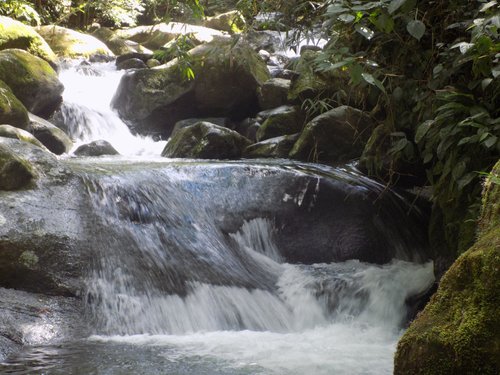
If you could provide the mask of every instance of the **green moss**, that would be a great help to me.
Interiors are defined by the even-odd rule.
[[[4,82],[0,80],[0,124],[8,124],[22,129],[26,129],[29,124],[29,119],[27,110],[21,102],[17,98],[10,89]]]
[[[274,114],[267,118],[257,131],[257,140],[259,141],[280,136],[294,134],[302,130],[304,116],[301,116],[300,111],[295,108],[291,107],[288,109]]]
[[[56,56],[50,47],[46,42],[34,29],[15,20],[6,17],[0,16],[0,50],[16,48],[25,50],[32,54],[41,58],[54,65],[56,61]]]
[[[482,206],[482,211],[480,225],[480,231],[484,232],[490,228],[499,227],[500,225],[500,159],[493,168],[489,178],[486,180],[483,193]]]
[[[22,253],[19,258],[19,262],[27,268],[30,269],[35,269],[37,265],[39,260],[37,255],[32,251],[27,250]]]
[[[0,190],[15,190],[31,186],[32,183],[35,177],[34,169],[28,161],[16,155],[8,148],[0,144]]]
[[[496,221],[489,222],[489,208],[484,208],[483,213],[483,229],[477,243],[458,258],[442,279],[438,290],[424,310],[411,325],[400,341],[395,359],[395,374],[498,374],[500,370],[500,315],[497,310],[500,305],[500,227]],[[484,197],[485,207],[493,207],[498,218],[498,206],[499,200],[498,187],[490,188],[486,187]]]

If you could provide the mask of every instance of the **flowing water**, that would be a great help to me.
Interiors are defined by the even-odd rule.
[[[388,227],[402,226],[396,231],[378,229],[394,247],[395,259],[382,265],[350,260],[334,263],[293,264],[287,262],[287,247],[294,245],[279,238],[288,213],[281,213],[279,218],[269,214],[267,196],[281,204],[300,208],[305,213],[312,212],[324,186],[319,180],[343,180],[357,194],[381,193],[385,188],[351,171],[281,161],[220,163],[158,160],[163,144],[132,136],[108,106],[121,73],[115,72],[109,63],[84,68],[72,66],[60,74],[66,87],[63,115],[71,135],[80,143],[107,138],[125,157],[94,159],[73,159],[66,161],[84,178],[89,203],[95,212],[95,232],[89,243],[94,261],[89,269],[83,296],[89,335],[62,343],[33,345],[0,366],[1,373],[77,374],[391,374],[393,366],[393,354],[408,315],[407,300],[426,291],[433,282],[432,262],[417,262],[410,254],[420,252],[410,230],[405,229],[405,200],[395,195],[390,198],[404,209],[400,212],[391,208],[384,223]],[[282,175],[292,176],[287,181],[308,181],[305,189],[289,190],[284,186],[267,188],[266,181]],[[251,205],[253,215],[234,220]],[[315,239],[311,238],[310,251],[314,253]],[[259,209],[267,214],[254,214]]]

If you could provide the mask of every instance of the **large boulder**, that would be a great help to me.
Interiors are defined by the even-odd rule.
[[[170,139],[162,153],[163,157],[182,158],[221,159],[236,159],[241,157],[243,149],[251,143],[250,141],[238,133],[229,129],[203,121],[181,129]]]
[[[31,133],[27,131],[7,124],[2,124],[4,125],[0,125],[0,137],[8,138],[17,139],[21,141],[30,143],[43,149],[46,149],[44,145]]]
[[[134,71],[123,76],[112,103],[122,119],[135,131],[142,134],[160,134],[164,137],[168,137],[177,121],[188,118],[203,117],[227,117],[231,119],[242,119],[258,112],[257,88],[270,77],[265,65],[254,51],[246,43],[233,43],[223,40],[196,47],[189,52],[195,79],[189,80],[182,75],[183,64],[176,59],[163,66],[152,69]]]
[[[242,14],[237,10],[233,10],[228,12],[222,13],[215,16],[209,17],[204,21],[204,26],[208,27],[213,29],[220,30],[232,33],[241,33],[246,26],[245,20]]]
[[[25,50],[32,54],[45,60],[55,67],[57,57],[47,43],[33,28],[11,18],[0,16],[0,50],[16,48]]]
[[[197,44],[205,43],[213,41],[217,37],[221,37],[225,35],[221,31],[212,29],[206,27],[177,22],[172,22],[168,23],[162,23],[150,26],[138,26],[133,28],[118,30],[116,35],[124,39],[128,39],[144,45],[148,48],[155,50],[160,48],[180,35],[190,35],[190,39]]]
[[[0,79],[0,124],[9,124],[17,127],[22,129],[26,129],[29,123],[28,112],[24,105],[17,98],[12,92],[10,88],[2,81]]]
[[[293,134],[279,137],[271,138],[264,141],[253,144],[249,146],[245,149],[243,153],[243,157],[248,158],[287,158],[290,151],[297,140],[299,138],[299,134]]]
[[[263,84],[259,91],[259,103],[262,109],[269,109],[278,107],[284,105],[288,104],[288,92],[290,88],[290,80],[285,79],[281,78],[272,78]]]
[[[65,132],[51,123],[33,114],[29,114],[30,124],[30,132],[48,149],[56,155],[60,155],[64,153],[68,153],[73,147],[73,142]]]
[[[324,113],[316,117],[306,125],[300,136],[289,155],[292,158],[307,161],[314,161],[332,163],[346,161],[360,156],[363,150],[365,143],[369,136],[369,130],[373,127],[373,123],[370,117],[363,111],[347,106],[340,106]]]
[[[104,27],[100,27],[92,33],[92,37],[93,36],[101,41],[117,56],[130,53],[153,53],[148,49],[146,48],[139,44],[139,43],[124,39],[119,36],[112,30],[108,28]]]
[[[14,94],[24,105],[29,111],[43,117],[50,116],[60,104],[62,100],[62,94],[64,87],[59,80],[55,71],[46,61],[20,49],[9,49],[0,51],[0,80],[4,81],[10,88]]]
[[[257,139],[259,142],[263,140],[280,136],[294,134],[300,132],[303,126],[304,116],[298,107],[290,106],[280,106],[282,107],[275,108],[271,110],[260,112],[258,116],[266,118],[265,120],[259,128],[256,134]]]
[[[56,54],[60,57],[77,58],[81,57],[88,58],[95,56],[105,56],[110,58],[114,57],[113,52],[102,42],[98,39],[90,35],[78,32],[77,31],[54,25],[46,25],[37,28],[38,33],[46,40]]]
[[[458,374],[471,375],[476,374],[491,375],[500,373],[500,315],[497,310],[500,303],[500,221],[500,160],[496,165],[485,186],[482,216],[480,222],[480,233],[477,241],[470,249],[460,256],[442,278],[438,290],[425,308],[412,323],[399,342],[395,358],[395,367],[394,371],[395,375],[410,374]]]
[[[0,190],[7,190],[7,191],[20,189],[30,187],[35,179],[36,173],[30,162],[21,156],[17,155],[16,150],[11,148],[6,141],[7,138],[0,137]]]

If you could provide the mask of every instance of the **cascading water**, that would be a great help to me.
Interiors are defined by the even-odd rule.
[[[351,171],[282,161],[216,163],[212,162],[126,159],[122,157],[101,160],[77,158],[66,161],[85,183],[85,195],[92,213],[88,226],[88,246],[92,259],[83,296],[91,334],[83,340],[68,343],[63,350],[50,347],[28,351],[18,360],[28,362],[41,355],[49,358],[43,374],[297,374],[391,374],[396,344],[408,313],[407,300],[428,290],[434,279],[432,262],[421,262],[417,228],[405,213],[409,208],[401,197],[391,194],[383,187]],[[163,146],[147,139],[135,139],[108,106],[119,76],[108,63],[84,68],[73,66],[61,73],[66,89],[62,114],[71,134],[82,143],[97,139],[107,139],[123,154],[159,155]],[[294,257],[307,259],[326,243],[320,237],[331,232],[338,234],[336,241],[325,245],[337,249],[340,259],[346,251],[357,254],[356,249],[345,244],[360,244],[370,260],[370,249],[386,250],[390,260],[384,264],[372,264],[356,260],[336,261],[293,261]],[[100,74],[88,75],[95,68]]]
[[[117,71],[113,62],[88,65],[76,62],[69,62],[63,68],[59,77],[65,88],[63,95],[63,103],[58,120],[68,133],[75,141],[74,149],[83,144],[98,140],[105,140],[111,143],[121,155],[159,155],[166,142],[156,142],[150,138],[132,135],[129,129],[111,109],[110,104],[122,75],[124,71]]]

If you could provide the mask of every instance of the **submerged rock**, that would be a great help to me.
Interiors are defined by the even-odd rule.
[[[180,158],[223,159],[237,159],[241,157],[243,149],[251,143],[250,141],[236,132],[226,128],[207,122],[202,121],[181,129],[170,139],[161,155],[165,157]]]
[[[56,66],[56,56],[48,44],[33,28],[11,18],[0,16],[0,50],[7,49],[20,49],[25,50],[33,55],[41,58],[47,61],[54,67]]]
[[[113,52],[102,42],[93,36],[59,26],[53,25],[48,25],[35,28],[38,32],[47,42],[55,53],[60,57],[76,58],[80,57],[89,58],[100,55],[110,58],[114,57]]]
[[[65,132],[49,122],[35,115],[31,114],[29,115],[30,121],[30,131],[45,147],[56,155],[60,155],[64,153],[68,153],[73,147],[73,142]]]
[[[0,80],[4,81],[10,88],[14,94],[30,112],[43,117],[50,116],[60,104],[62,100],[62,94],[64,87],[57,77],[57,73],[53,69],[46,61],[20,49],[9,49],[0,51]]]
[[[17,127],[21,129],[27,129],[29,122],[28,112],[24,105],[17,98],[12,91],[4,82],[0,80],[0,124],[8,124]]]
[[[500,315],[497,310],[500,303],[500,276],[498,271],[500,267],[500,187],[498,180],[500,174],[500,161],[495,166],[483,193],[484,197],[479,236],[475,244],[457,259],[441,280],[438,290],[424,309],[412,323],[399,342],[395,358],[395,367],[394,371],[395,375],[410,374],[498,374],[500,370]]]
[[[362,111],[348,106],[340,106],[316,117],[307,124],[302,132],[300,137],[294,146],[289,156],[294,159],[331,163],[346,161],[360,156],[363,150],[364,145],[369,136],[369,130],[373,127],[373,123],[370,117]]]
[[[176,122],[185,118],[226,117],[233,119],[242,119],[255,113],[258,109],[256,89],[269,78],[266,65],[248,45],[240,43],[234,45],[229,41],[218,41],[197,47],[190,51],[194,79],[188,80],[182,74],[182,67],[178,61],[174,60],[163,66],[152,69],[134,71],[123,76],[112,104],[124,121],[136,132],[143,134],[161,134],[164,138],[168,138]]]

